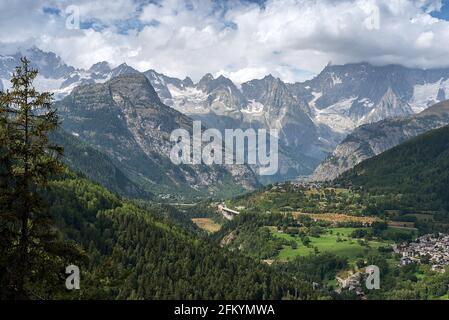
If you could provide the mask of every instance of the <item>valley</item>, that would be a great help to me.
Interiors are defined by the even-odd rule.
[[[448,127],[443,127],[408,141],[370,160],[363,162],[334,182],[322,183],[293,182],[270,185],[258,191],[226,201],[226,207],[240,212],[233,220],[225,222],[213,238],[223,246],[238,251],[272,266],[288,264],[307,257],[331,254],[345,261],[344,267],[339,268],[334,279],[329,279],[327,285],[341,293],[351,292],[365,299],[423,299],[446,299],[447,270],[448,266],[445,256],[447,248],[445,240],[449,231],[449,221],[445,199],[447,195],[446,154],[448,150]],[[365,289],[358,278],[372,261],[376,265],[381,265],[381,281],[392,281],[379,290],[372,292]],[[211,218],[219,213],[210,211]],[[403,283],[405,277],[411,281],[407,284]],[[432,295],[427,295],[425,290],[433,291]],[[345,285],[351,281],[359,285]],[[429,285],[441,281],[438,286]],[[347,278],[341,274],[352,275]],[[432,174],[438,171],[438,177]]]
[[[35,195],[45,203],[56,236],[51,245],[64,248],[83,269],[84,288],[73,295],[57,286],[58,275],[51,279],[51,287],[36,287],[31,278],[25,290],[52,299],[245,299],[251,300],[312,299],[446,299],[448,294],[449,268],[444,252],[449,232],[448,156],[449,152],[448,101],[442,101],[445,82],[439,81],[438,97],[433,98],[416,89],[446,74],[446,70],[413,70],[396,66],[376,67],[367,64],[328,66],[312,80],[291,85],[271,75],[236,86],[229,78],[207,74],[196,84],[189,78],[182,80],[165,76],[152,70],[142,73],[124,65],[112,70],[106,62],[90,68],[90,78],[72,76],[74,86],[51,105],[61,124],[42,138],[42,144],[60,144],[65,150],[59,173],[35,182]],[[211,165],[196,163],[175,164],[171,159],[171,133],[180,128],[193,134],[195,120],[205,121],[200,133],[211,127],[220,131],[237,128],[277,129],[280,133],[279,173],[265,179],[257,173],[261,163]],[[9,166],[22,163],[16,159],[18,131],[8,131],[16,124],[15,109],[9,107],[11,93],[7,91],[1,96],[2,126],[1,136],[5,155],[0,158],[2,209],[15,202],[9,191],[21,172]],[[362,285],[368,267],[375,265],[381,270],[381,289],[372,290]],[[34,49],[32,53],[57,62],[58,70],[64,65],[56,56]],[[402,74],[401,81],[389,77],[389,68]],[[82,72],[66,66],[60,76]],[[63,259],[55,259],[52,268],[62,270]],[[36,257],[41,264],[49,251],[42,250]],[[15,251],[6,245],[3,249],[13,259]],[[46,163],[33,166],[42,175]],[[42,74],[50,77],[51,63]],[[14,289],[5,289],[4,295],[14,295]],[[384,82],[373,81],[382,75]],[[17,85],[12,90],[23,93]],[[45,157],[54,155],[46,150]]]

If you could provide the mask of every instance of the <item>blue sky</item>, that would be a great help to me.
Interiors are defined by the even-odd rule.
[[[443,19],[449,21],[449,0],[446,0],[442,2],[442,8],[438,11],[434,11],[430,14],[434,17],[439,19]]]
[[[196,80],[209,71],[215,76],[222,74],[239,83],[255,78],[260,78],[270,73],[286,81],[293,82],[309,78],[318,72],[330,61],[336,64],[366,62],[377,64],[397,63],[412,67],[429,68],[449,66],[449,0],[240,0],[138,0],[23,0],[10,2],[0,1],[0,48],[11,50],[32,45],[57,53],[68,63],[77,67],[87,68],[96,62],[105,60],[115,65],[125,62],[142,71],[151,68],[172,76],[181,77],[189,76]],[[67,22],[73,12],[73,7],[79,14],[79,28],[68,27]]]

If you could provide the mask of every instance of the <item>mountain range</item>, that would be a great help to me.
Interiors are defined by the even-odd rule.
[[[114,78],[104,83],[84,85],[75,88],[70,95],[54,104],[62,119],[62,128],[82,141],[86,142],[110,157],[115,165],[121,169],[129,179],[149,192],[160,194],[209,194],[220,195],[231,189],[236,193],[253,189],[258,186],[258,181],[252,170],[244,165],[226,166],[188,165],[190,164],[174,165],[169,158],[172,145],[170,135],[173,130],[182,128],[192,133],[192,119],[163,104],[146,77],[139,73],[129,73]]]
[[[68,65],[58,56],[52,52],[45,52],[35,47],[20,50],[14,54],[0,55],[0,87],[4,90],[10,87],[9,79],[11,78],[11,74],[15,71],[16,66],[20,65],[20,58],[26,56],[31,63],[31,66],[39,70],[39,74],[35,81],[36,88],[41,91],[48,91],[54,94],[55,99],[59,100],[71,93],[72,90],[78,86],[88,84],[101,83],[123,74],[132,73],[139,73],[136,70],[124,63],[114,68],[110,67],[109,63],[105,62],[99,62],[93,65],[87,70],[73,67]]]
[[[287,83],[271,75],[237,85],[222,75],[215,77],[211,74],[206,74],[196,83],[188,77],[181,79],[165,75],[154,70],[149,70],[142,73],[125,64],[113,67],[107,62],[99,62],[86,70],[69,66],[55,54],[33,47],[13,54],[0,55],[0,88],[7,89],[9,85],[7,81],[22,55],[26,55],[40,72],[36,82],[37,89],[53,92],[57,100],[65,101],[63,106],[82,94],[87,99],[99,100],[93,95],[105,93],[98,85],[108,83],[118,77],[143,74],[148,80],[146,91],[155,91],[151,95],[144,93],[150,100],[147,104],[170,106],[155,109],[161,121],[169,121],[166,128],[174,128],[177,122],[169,123],[173,110],[179,112],[173,117],[184,123],[193,120],[201,120],[205,127],[220,129],[253,128],[277,129],[279,133],[279,172],[273,177],[258,177],[263,182],[286,180],[313,173],[317,166],[333,152],[338,153],[350,133],[358,134],[358,127],[387,119],[408,118],[449,97],[449,69],[411,69],[397,65],[377,66],[366,63],[339,65],[328,64],[315,78],[304,82]],[[81,124],[71,120],[78,116],[74,110],[63,107],[67,130],[74,134],[79,134],[85,141],[112,153],[105,145],[108,141],[102,141],[84,134],[84,127],[80,128]],[[130,122],[122,121],[123,130],[148,130],[147,125],[139,117]],[[321,170],[329,161],[329,157],[315,173],[321,180],[336,177],[332,170]],[[153,152],[166,156],[166,150],[160,148],[164,141]],[[134,172],[135,178],[146,184],[147,179]],[[110,116],[116,118],[123,109],[118,107]],[[92,135],[97,129],[92,123],[88,130]],[[136,131],[132,134],[136,144],[140,143]],[[443,123],[429,124],[428,129],[435,128]],[[157,128],[153,128],[156,137],[161,138]],[[109,103],[118,104],[110,95]],[[342,165],[338,172],[350,167]],[[134,114],[130,108],[126,114]],[[93,122],[104,119],[92,118]],[[101,117],[101,113],[91,116]],[[246,185],[254,185],[252,181]]]
[[[449,101],[445,101],[434,105],[423,111],[417,114],[406,117],[387,119],[374,123],[360,126],[345,138],[343,142],[339,144],[333,153],[324,161],[319,165],[315,171],[312,179],[317,181],[332,180],[338,177],[339,175],[365,160],[380,154],[394,147],[407,140],[426,132],[449,124]]]

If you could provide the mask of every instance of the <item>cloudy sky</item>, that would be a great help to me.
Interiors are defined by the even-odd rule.
[[[330,61],[335,64],[366,61],[376,64],[398,63],[411,67],[449,67],[449,0],[204,0],[31,0],[0,0],[0,19],[1,47],[4,52],[13,48],[33,45],[58,54],[69,64],[79,67],[87,68],[95,62],[106,60],[115,65],[125,62],[142,71],[152,68],[169,75],[183,78],[188,75],[197,80],[207,72],[217,75],[222,74],[239,83],[271,73],[286,81],[292,82],[306,79],[317,73]]]

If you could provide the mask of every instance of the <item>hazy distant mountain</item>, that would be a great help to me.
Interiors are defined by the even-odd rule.
[[[95,83],[102,83],[117,76],[126,74],[139,73],[135,69],[124,64],[112,69],[107,62],[101,62],[94,65],[88,70],[79,69],[69,66],[63,62],[61,58],[51,52],[45,52],[33,46],[32,48],[20,51],[12,55],[0,55],[0,88],[6,89],[10,87],[10,82],[11,74],[20,63],[20,57],[25,56],[31,61],[31,67],[39,69],[39,75],[35,81],[35,85],[38,90],[47,91],[54,93],[56,99],[58,100],[68,95],[76,86]]]
[[[202,195],[212,193],[216,195],[252,190],[259,184],[253,172],[246,166],[174,165],[169,158],[172,145],[169,139],[172,131],[181,127],[192,132],[192,119],[163,104],[148,80],[140,73],[116,77],[103,84],[95,84],[77,87],[71,94],[56,104],[63,120],[62,124],[65,130],[76,136],[81,140],[89,143],[108,155],[114,162],[130,179],[151,192],[159,194]]]
[[[318,166],[313,175],[313,180],[332,180],[364,160],[368,159],[394,147],[399,144],[411,138],[423,133],[449,124],[449,101],[445,101],[437,104],[416,115],[397,119],[388,119],[375,123],[361,126],[352,133],[338,146],[331,156]]]

